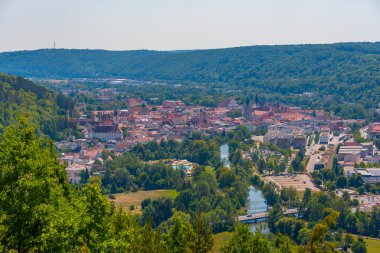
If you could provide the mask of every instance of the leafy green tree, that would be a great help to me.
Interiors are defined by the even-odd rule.
[[[359,221],[355,214],[354,213],[350,213],[346,216],[345,221],[345,226],[348,232],[355,233],[357,233],[358,225]]]
[[[194,232],[194,241],[191,245],[190,248],[193,253],[206,253],[211,251],[213,244],[212,230],[204,215],[201,213],[197,213],[192,223],[193,228]]]
[[[367,251],[366,245],[362,240],[358,240],[354,243],[353,243],[352,247],[352,251],[355,253],[366,253]]]
[[[143,228],[141,232],[141,242],[139,246],[138,247],[136,252],[147,253],[153,252],[158,253],[164,253],[165,251],[161,241],[161,237],[160,230],[154,230],[152,226],[152,220],[150,220]]]
[[[310,236],[310,240],[309,240],[307,248],[308,248],[310,252],[328,252],[332,251],[333,247],[334,246],[325,241],[324,240],[330,228],[334,227],[337,223],[337,220],[339,213],[335,211],[334,211],[328,215],[319,223],[314,226]]]
[[[345,176],[341,176],[337,178],[336,185],[339,188],[343,188],[347,187],[348,183],[348,181],[346,177]]]
[[[182,253],[191,252],[192,245],[194,236],[194,232],[190,222],[190,217],[188,214],[181,212],[175,212],[171,218],[163,225],[165,233],[163,235],[163,240],[164,246],[166,250],[174,253]]]
[[[221,170],[218,180],[220,188],[229,187],[233,184],[232,183],[236,181],[236,176],[233,170],[231,170],[227,168],[223,168],[222,171]]]
[[[259,172],[261,173],[265,173],[264,172],[266,169],[266,164],[264,159],[260,158],[257,163],[257,167]]]
[[[80,175],[81,179],[80,178],[80,183],[85,184],[87,183],[90,177],[88,169],[86,167],[85,171],[81,171]]]
[[[308,217],[308,211],[307,209],[310,204],[311,200],[311,190],[310,188],[306,188],[303,196],[301,204],[299,208],[299,212],[300,214],[305,216]]]
[[[283,216],[283,212],[280,205],[279,204],[275,204],[269,212],[268,217],[268,227],[271,231],[275,231],[276,227],[275,228],[275,223],[280,220]]]
[[[267,204],[271,206],[277,203],[278,199],[278,194],[276,193],[275,186],[271,184],[265,184],[263,190],[263,194],[266,200]]]
[[[82,237],[84,242],[91,251],[99,251],[101,248],[101,244],[109,238],[110,224],[109,220],[111,219],[113,212],[110,201],[108,200],[106,196],[102,195],[100,185],[100,179],[96,178],[91,178],[90,182],[83,188],[83,201],[84,207],[83,216],[81,220],[81,227],[80,234]]]
[[[19,252],[42,251],[55,251],[70,250],[75,240],[75,234],[78,230],[76,219],[81,220],[70,204],[70,191],[66,174],[63,166],[59,164],[53,145],[50,141],[42,138],[37,138],[35,134],[36,127],[24,117],[20,117],[17,123],[4,129],[0,142],[0,227],[6,228],[0,235],[1,244],[6,251],[15,250]]]
[[[250,253],[267,253],[271,252],[271,246],[269,240],[262,235],[258,231],[254,234],[250,231],[248,226],[243,224],[235,224],[235,229],[229,242],[222,248],[222,252],[229,253],[241,253],[245,252]]]
[[[278,252],[285,253],[292,253],[294,248],[294,244],[291,239],[287,236],[283,235],[277,235],[274,241],[274,245]]]

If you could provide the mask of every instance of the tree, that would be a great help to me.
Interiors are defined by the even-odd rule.
[[[301,204],[299,208],[299,211],[300,215],[303,215],[308,217],[308,213],[305,212],[308,210],[306,210],[310,203],[311,199],[311,190],[310,188],[306,188],[305,190]]]
[[[236,181],[236,176],[233,170],[231,170],[227,168],[223,168],[219,176],[218,180],[219,182],[219,186],[222,188],[226,187],[230,187],[233,182]]]
[[[143,227],[141,237],[141,242],[136,250],[138,252],[145,253],[149,253],[153,252],[158,253],[164,253],[165,251],[162,245],[160,237],[161,236],[160,231],[161,230],[154,230],[152,226],[152,220],[149,220],[145,226]]]
[[[106,196],[102,195],[100,185],[100,179],[96,178],[92,178],[89,182],[83,189],[83,202],[84,206],[83,217],[81,220],[81,229],[80,233],[82,236],[84,242],[91,251],[99,249],[102,242],[103,242],[109,238],[110,225],[108,221],[111,217],[113,213],[110,203]]]
[[[85,171],[81,171],[80,175],[81,177],[80,183],[85,184],[87,183],[90,177],[88,169],[86,167]]]
[[[230,240],[221,250],[222,252],[227,253],[241,253],[245,252],[254,253],[267,253],[271,252],[271,246],[269,240],[262,235],[261,233],[257,232],[253,235],[248,226],[244,224],[238,223],[234,226],[234,231]]]
[[[360,174],[356,174],[352,175],[349,179],[349,185],[355,187],[359,187],[363,185],[364,183],[362,178]]]
[[[301,220],[294,218],[280,218],[275,224],[275,232],[280,232],[278,233],[284,234],[290,237],[295,241],[297,242],[298,240],[299,233],[302,228],[305,227],[305,222]]]
[[[276,236],[274,243],[274,245],[279,252],[284,253],[292,253],[293,251],[293,243],[291,239],[287,236],[279,234],[279,235]]]
[[[259,172],[261,173],[265,173],[264,172],[266,169],[266,164],[264,159],[260,158],[257,163],[257,167]]]
[[[193,253],[206,253],[211,251],[213,245],[213,241],[212,232],[210,225],[207,222],[204,215],[201,213],[197,213],[192,223],[192,225],[194,232],[194,240],[190,247]]]
[[[352,243],[353,243],[354,239],[352,235],[348,234],[346,234],[344,238],[344,248],[346,251],[348,247],[349,248]]]
[[[339,215],[339,213],[335,211],[333,211],[328,215],[319,223],[315,225],[311,233],[309,242],[308,243],[308,248],[310,252],[326,252],[332,251],[333,246],[330,244],[324,241],[324,240],[329,229],[333,227],[337,224],[337,219]]]
[[[263,194],[266,200],[267,204],[268,205],[272,206],[272,205],[276,204],[278,200],[278,196],[275,189],[275,186],[271,184],[265,184],[263,190]]]
[[[167,232],[163,234],[163,240],[165,248],[169,251],[175,253],[182,253],[191,252],[191,249],[194,237],[194,232],[190,222],[190,217],[188,214],[181,212],[175,212],[171,218],[170,218],[166,224],[163,224],[164,229]]]
[[[354,213],[350,213],[346,216],[345,221],[345,226],[348,232],[353,233],[357,233],[358,225],[359,220],[358,219]]]
[[[346,177],[342,175],[343,176],[339,176],[337,179],[336,184],[337,188],[343,188],[347,187],[348,183],[348,181]]]
[[[380,233],[379,229],[380,227],[380,208],[378,207],[373,207],[371,212],[369,224],[369,231],[370,235],[374,236],[375,237],[379,237]]]
[[[275,223],[280,220],[283,216],[283,212],[280,205],[279,204],[275,204],[269,212],[268,217],[268,227],[272,232],[276,231]]]
[[[43,138],[36,137],[36,127],[24,117],[20,117],[17,123],[5,128],[0,141],[0,243],[6,251],[15,250],[20,253],[33,251],[42,252],[71,251],[74,247],[78,230],[78,222],[81,218],[71,202],[70,189],[64,167],[60,165],[56,155],[53,143]]]
[[[363,241],[359,239],[359,240],[356,241],[352,246],[352,251],[355,253],[367,253],[367,250],[366,245]]]

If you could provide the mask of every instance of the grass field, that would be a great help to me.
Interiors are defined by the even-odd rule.
[[[214,237],[214,243],[212,251],[214,253],[219,253],[220,251],[220,250],[230,238],[231,237],[231,233],[229,232],[220,232],[222,233],[215,234]]]
[[[129,207],[132,205],[136,208],[130,212],[135,214],[141,212],[141,202],[145,199],[155,199],[163,197],[175,198],[178,194],[177,190],[172,189],[168,189],[170,190],[161,190],[145,191],[141,191],[126,193],[115,194],[115,198],[114,202],[116,207],[123,206],[124,210],[129,211]]]
[[[364,236],[364,240],[367,245],[367,253],[379,253],[380,251],[380,239],[368,238],[367,240]]]
[[[366,242],[367,248],[367,253],[379,253],[380,251],[380,239],[373,238],[367,237],[363,237],[365,244]],[[357,239],[357,235],[353,235],[355,239]]]

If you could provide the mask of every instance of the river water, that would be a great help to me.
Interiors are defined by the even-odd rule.
[[[249,196],[246,205],[247,210],[247,214],[250,214],[267,211],[267,206],[264,198],[261,191],[254,187],[255,186],[250,186],[249,189]],[[268,223],[264,222],[253,223],[249,224],[250,227],[252,232],[256,231],[254,230],[259,230],[263,233],[268,233],[269,229],[268,231],[266,224]]]
[[[221,160],[226,167],[230,168],[229,155],[229,149],[228,144],[224,144],[220,146],[220,150],[221,156],[220,154]]]
[[[267,206],[264,198],[260,190],[254,187],[255,186],[250,186],[249,189],[249,196],[246,203],[247,213],[248,214],[250,214],[267,211]],[[229,151],[228,144],[224,144],[220,146],[221,160],[223,162],[225,166],[229,168],[230,167],[229,156]],[[253,232],[256,230],[261,230],[261,232],[266,233],[268,232],[267,225],[266,227],[266,222],[257,222],[259,223],[254,223],[250,224],[251,231]]]

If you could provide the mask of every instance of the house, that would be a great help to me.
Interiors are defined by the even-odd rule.
[[[380,123],[373,123],[369,125],[368,130],[368,137],[371,139],[376,138],[380,138]]]
[[[88,138],[91,139],[98,139],[102,141],[117,140],[122,140],[123,138],[123,133],[121,129],[118,126],[114,125],[99,125],[93,127],[89,129]]]
[[[184,108],[185,106],[185,104],[181,101],[177,100],[175,101],[171,100],[168,100],[164,101],[163,105],[163,109],[174,109],[178,107],[180,108]]]
[[[237,102],[235,98],[230,98],[225,100],[217,107],[222,108],[228,108],[230,110],[234,110],[241,109],[241,108]]]
[[[85,171],[86,169],[85,165],[74,164],[67,167],[66,170],[68,177],[70,183],[73,184],[77,184],[80,182],[81,176],[80,176],[82,171]]]
[[[143,99],[139,98],[129,98],[126,103],[129,108],[140,106],[141,106],[146,103]]]

